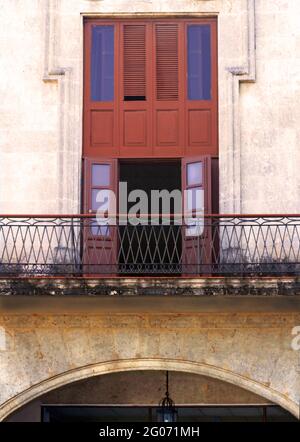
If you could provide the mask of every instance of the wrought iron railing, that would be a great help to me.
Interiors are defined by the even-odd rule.
[[[99,224],[93,215],[33,216],[0,216],[0,277],[45,276],[108,276],[112,277],[125,275],[140,276],[154,275],[195,276],[207,275],[224,276],[300,275],[300,215],[207,215],[203,218],[186,222],[179,217],[172,217],[169,225],[163,224],[161,216],[154,225],[143,219],[143,223],[132,225],[119,215],[113,220],[102,219]]]

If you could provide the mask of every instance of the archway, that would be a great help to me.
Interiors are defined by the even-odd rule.
[[[3,420],[18,409],[26,404],[42,395],[55,389],[74,382],[100,375],[125,371],[142,370],[166,370],[190,373],[202,375],[221,380],[237,386],[263,397],[270,401],[279,405],[298,418],[299,418],[299,409],[297,404],[278,392],[265,385],[219,367],[188,361],[181,361],[169,359],[132,359],[128,360],[118,360],[84,366],[76,369],[67,371],[36,384],[4,403],[0,408],[0,420]]]

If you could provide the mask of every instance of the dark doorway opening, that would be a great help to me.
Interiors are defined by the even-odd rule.
[[[120,162],[119,171],[119,181],[127,185],[127,209],[120,207],[119,210],[122,215],[134,212],[134,207],[138,202],[139,206],[138,213],[141,217],[141,222],[133,226],[130,217],[126,227],[119,226],[119,273],[151,275],[160,274],[177,275],[181,273],[182,238],[180,225],[174,219],[174,215],[177,208],[174,198],[169,193],[176,191],[181,191],[181,162],[177,160],[159,161],[150,160],[146,161],[128,161]],[[140,198],[131,193],[137,190],[142,190],[147,196],[147,206],[140,204]],[[160,199],[155,191],[161,192],[165,190]],[[159,203],[153,205],[153,198]]]
[[[42,421],[45,422],[153,422],[157,421],[157,407],[153,406],[99,406],[91,405],[87,406],[81,405],[71,405],[42,406]],[[206,406],[196,406],[178,406],[178,422],[290,422],[297,421],[295,417],[279,406],[269,405],[258,405]]]
[[[127,182],[128,194],[133,190],[140,189],[146,192],[150,204],[151,199],[151,190],[166,190],[170,192],[177,189],[181,191],[181,161],[175,160],[168,161],[160,160],[149,160],[147,161],[121,161],[119,168],[119,180],[123,182]],[[174,213],[174,207],[171,201],[171,213]],[[128,209],[135,204],[130,202],[128,205]],[[148,212],[149,214],[151,208],[149,203]]]

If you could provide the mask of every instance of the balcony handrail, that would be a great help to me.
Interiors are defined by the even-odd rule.
[[[94,213],[84,214],[36,214],[0,215],[0,278],[13,274],[40,276],[95,275],[149,275],[204,275],[208,276],[249,275],[287,275],[300,276],[300,214],[202,214],[191,212],[180,214],[138,214],[132,215],[125,213],[109,214],[105,216]],[[131,223],[131,218],[140,218],[141,222]],[[143,223],[143,217],[147,217],[147,221]]]
[[[212,214],[201,213],[201,216],[207,218],[300,218],[300,213],[290,214],[275,213],[259,214],[234,214],[230,213],[226,214],[222,213],[223,214],[218,213]],[[51,219],[56,218],[93,218],[97,217],[97,213],[85,213],[81,214],[0,214],[0,219],[14,218],[18,219],[31,218],[35,218],[40,219],[47,218]],[[186,214],[182,213],[158,213],[160,214],[152,213],[138,214],[138,217],[160,217],[164,216],[175,217],[183,217],[188,214],[196,213],[196,211],[187,211]],[[109,217],[124,217],[128,218],[130,215],[122,213],[109,213]]]

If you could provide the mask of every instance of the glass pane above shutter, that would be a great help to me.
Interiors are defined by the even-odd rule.
[[[191,163],[187,164],[187,186],[200,185],[202,185],[203,177],[203,163],[201,162],[193,162],[195,163]]]
[[[106,164],[92,164],[92,186],[109,186],[110,182],[110,165]]]
[[[211,100],[211,40],[210,25],[189,25],[187,32],[188,71],[188,83],[187,87],[188,91],[188,100]]]
[[[92,101],[113,101],[114,97],[114,26],[94,26],[92,29],[92,42],[91,65],[91,97]]]

